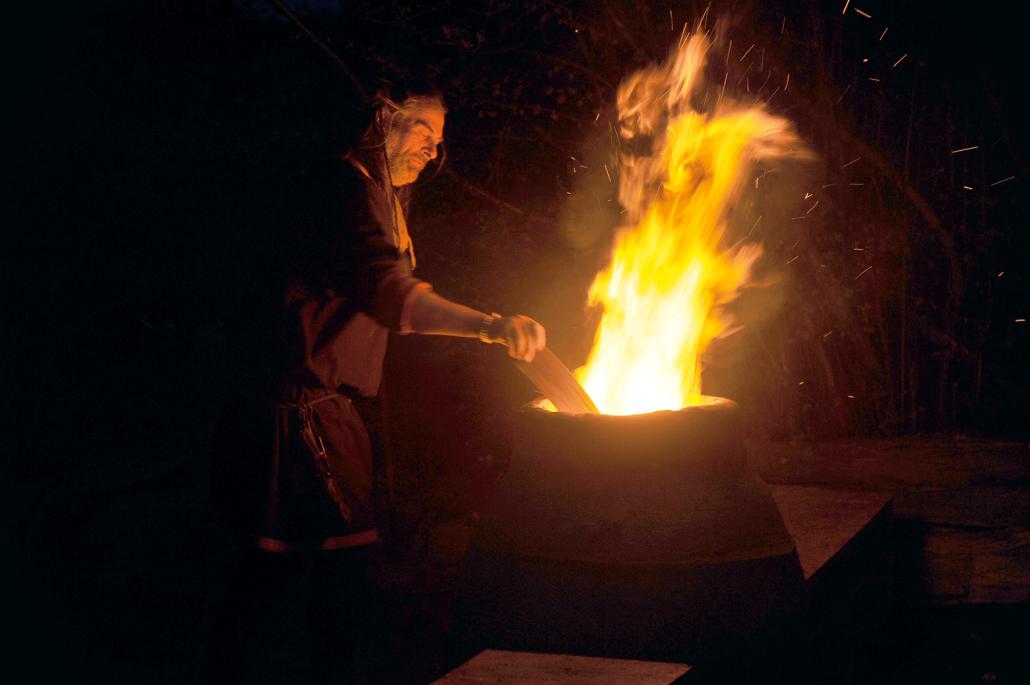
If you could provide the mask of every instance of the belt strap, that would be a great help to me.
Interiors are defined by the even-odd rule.
[[[292,402],[281,400],[271,400],[267,398],[256,395],[246,395],[251,399],[276,408],[291,410],[303,410],[314,406],[329,400],[342,397],[350,403],[350,398],[343,394],[338,392],[332,392],[309,401]]]

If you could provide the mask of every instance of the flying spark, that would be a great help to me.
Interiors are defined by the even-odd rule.
[[[762,220],[763,216],[764,215],[760,215],[756,220],[753,225],[751,229],[747,235],[749,238]]]
[[[850,4],[850,0],[846,0],[842,11],[842,15],[846,14],[846,12]]]
[[[772,70],[770,69],[767,73],[766,79],[765,80],[759,88],[759,92],[764,89],[764,88],[767,84],[772,74]],[[763,60],[764,58],[764,49],[763,51]]]
[[[797,255],[795,256],[786,262],[786,264],[790,264],[799,258]]]
[[[820,201],[816,200],[815,204],[810,208],[806,211],[806,214],[810,214],[820,203]]]
[[[871,270],[872,266],[869,266],[857,275],[854,280],[858,280],[860,277],[870,270]]]
[[[874,82],[880,82],[880,79],[875,77],[868,77],[868,80]]]
[[[861,159],[861,156],[859,156],[847,163],[842,166],[842,168],[846,168],[851,165],[855,163]]]
[[[738,61],[742,62],[751,51],[755,45],[754,42],[745,52]]]
[[[970,191],[974,188],[968,185],[964,185],[962,186],[964,190]]]
[[[891,68],[893,69],[897,67],[900,63],[906,59],[907,55],[907,53],[904,54],[894,63]]]
[[[974,146],[967,147],[959,149],[953,150],[951,154],[956,154],[969,151],[977,150],[978,146],[974,145]]]
[[[1013,180],[1017,177],[1013,175],[995,182],[990,185],[990,187],[993,187]]]
[[[856,7],[854,10],[856,13],[865,18],[869,19],[873,18],[871,17],[873,16]]]
[[[776,172],[776,169],[769,169],[764,171],[761,175],[755,178],[754,188],[758,189],[760,185],[760,181],[770,174]]]
[[[840,97],[838,98],[837,103],[841,102],[844,97],[850,89],[851,85],[849,84],[842,93]]]
[[[887,33],[889,27],[885,27],[882,33],[879,38],[879,41],[883,41],[884,38]]]

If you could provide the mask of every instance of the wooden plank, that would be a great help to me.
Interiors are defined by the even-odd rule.
[[[1030,486],[1013,484],[1012,485],[970,486],[959,488],[912,489],[898,494],[894,507],[894,515],[900,519],[909,519],[939,525],[990,528],[1030,527]]]
[[[865,664],[869,664],[884,647],[882,626],[889,620],[893,598],[893,540],[890,523],[892,497],[889,493],[861,492],[802,486],[771,486],[770,490],[796,547],[809,595],[809,615],[811,634],[811,664],[816,676],[812,682],[831,683],[854,682]]]
[[[767,482],[829,486],[855,490],[894,491],[993,485],[1005,487],[1030,484],[1030,445],[1024,442],[1004,442],[985,440],[910,437],[893,439],[860,439],[818,442],[748,441],[749,462]]]
[[[881,512],[890,505],[892,496],[886,493],[841,491],[806,486],[772,485],[770,489],[787,529],[794,541],[805,578],[807,582],[868,525]]]
[[[990,603],[1030,601],[1030,529],[1016,528],[984,531],[940,528],[935,527],[928,530],[921,541],[920,558],[922,564],[921,575],[927,598],[944,603]]]
[[[668,685],[688,672],[690,668],[688,664],[667,663],[580,656],[497,650],[486,650],[437,681],[433,685],[545,685],[552,684],[573,685]]]

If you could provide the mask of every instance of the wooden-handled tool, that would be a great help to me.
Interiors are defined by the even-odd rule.
[[[546,347],[536,354],[532,362],[516,361],[516,365],[530,380],[538,390],[554,404],[558,411],[568,413],[600,413],[589,396],[566,366]]]

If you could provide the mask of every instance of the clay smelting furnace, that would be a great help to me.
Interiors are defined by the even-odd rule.
[[[758,650],[782,654],[793,649],[802,595],[802,573],[793,544],[767,488],[748,467],[735,402],[706,396],[702,405],[630,416],[552,412],[530,405],[517,412],[513,461],[485,509],[467,555],[456,621],[468,649],[495,648],[688,662],[696,665],[737,660]]]

